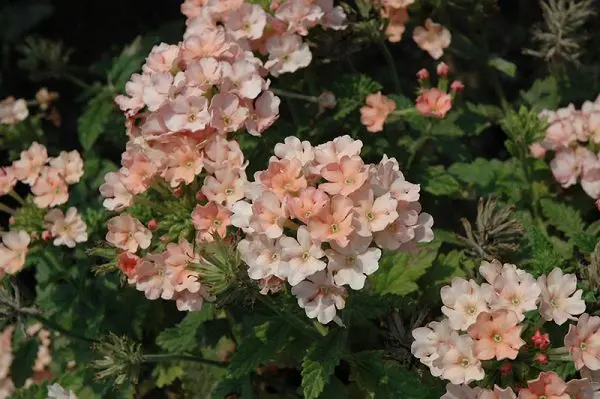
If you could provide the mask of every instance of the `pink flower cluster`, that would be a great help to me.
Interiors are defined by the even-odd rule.
[[[537,280],[530,274],[511,264],[502,265],[499,261],[488,262],[484,261],[478,270],[486,282],[482,284],[456,277],[449,285],[441,288],[442,311],[446,317],[441,321],[432,321],[428,326],[415,329],[412,334],[415,340],[411,347],[413,355],[430,368],[431,374],[448,380],[454,385],[465,384],[484,379],[485,372],[481,362],[487,360],[516,359],[520,350],[526,343],[521,337],[526,312],[539,310],[541,319],[561,325],[570,320],[578,320],[575,316],[585,312],[585,304],[581,297],[582,291],[576,289],[576,275],[566,274],[556,267],[548,276],[540,276]],[[542,335],[538,334],[532,338],[536,348],[546,349],[549,342],[541,342]],[[582,315],[578,322],[587,325],[587,315]],[[591,331],[582,327],[583,335]],[[585,340],[588,336],[581,336],[579,340]],[[567,336],[574,338],[575,332]],[[596,360],[599,369],[600,361]]]
[[[244,0],[186,0],[182,6],[182,11],[188,18],[186,35],[186,40],[197,41],[205,32],[206,26],[222,25],[224,33],[243,42],[244,47],[258,52],[268,59],[264,66],[274,76],[295,71],[310,64],[312,57],[308,44],[303,41],[302,37],[308,35],[308,30],[318,25],[325,29],[341,30],[346,28],[346,16],[341,6],[334,6],[334,0],[273,0],[268,10]]]
[[[406,181],[395,159],[384,157],[379,165],[365,164],[360,156],[362,142],[343,135],[332,141],[314,147],[308,142],[291,136],[275,146],[275,156],[271,158],[267,170],[257,172],[245,190],[248,201],[240,201],[232,205],[231,223],[246,232],[246,238],[239,243],[238,248],[247,265],[250,278],[260,281],[263,294],[280,289],[286,280],[292,287],[292,292],[298,299],[299,306],[305,309],[307,316],[325,324],[335,319],[336,311],[344,307],[347,294],[346,285],[355,290],[363,289],[367,276],[377,271],[382,249],[408,251],[416,249],[416,243],[432,241],[432,216],[422,212],[419,202],[419,186]]]
[[[579,182],[583,190],[596,201],[596,205],[600,210],[600,155],[593,152],[588,149],[590,143],[596,144],[600,143],[600,96],[593,102],[587,100],[578,111],[573,104],[555,111],[545,110],[540,113],[540,117],[549,123],[544,139],[540,142],[533,143],[530,147],[531,156],[541,159],[545,157],[547,151],[554,151],[554,157],[550,163],[551,170],[558,183],[563,187],[567,188]]]
[[[429,79],[430,75],[428,70],[422,69],[416,74],[420,84],[419,94],[416,100],[415,108],[422,116],[443,119],[451,109],[454,98],[464,89],[464,85],[458,80],[453,81],[450,85],[450,92],[448,92],[448,78],[449,69],[447,65],[443,62],[437,65],[436,71],[438,78],[438,82],[437,87],[430,87],[430,83]]]

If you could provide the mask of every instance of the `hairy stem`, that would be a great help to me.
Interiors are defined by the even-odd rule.
[[[301,100],[314,103],[318,103],[319,102],[318,97],[305,95],[297,93],[290,92],[282,89],[272,88],[269,89],[275,94],[279,96],[288,98]]]
[[[187,361],[199,363],[221,368],[226,368],[228,364],[216,360],[208,359],[202,357],[190,355],[166,354],[146,354],[141,356],[144,363],[154,363],[174,361]]]

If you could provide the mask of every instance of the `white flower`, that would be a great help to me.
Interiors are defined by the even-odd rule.
[[[585,312],[585,303],[582,299],[582,290],[576,290],[576,286],[577,280],[575,274],[564,274],[560,268],[556,268],[547,276],[540,276],[538,279],[538,284],[541,290],[541,302],[539,308],[540,313],[543,318],[548,321],[552,320],[559,325],[564,324],[568,319],[575,320],[573,316]]]
[[[319,259],[325,256],[320,244],[313,240],[307,228],[301,225],[297,232],[297,240],[286,236],[282,237],[279,242],[283,252],[283,259],[286,265],[287,278],[290,285],[295,286],[307,277],[312,275],[316,272],[325,269],[326,263]]]
[[[53,209],[48,212],[45,217],[46,228],[54,239],[53,244],[56,246],[64,245],[70,248],[74,248],[77,243],[86,242],[88,238],[87,227],[78,213],[76,208],[70,207],[67,211],[66,215],[58,208]]]
[[[423,363],[429,367],[432,375],[437,377],[441,375],[442,370],[432,364],[439,356],[448,350],[459,337],[458,333],[451,327],[447,318],[440,322],[435,321],[431,322],[425,327],[420,327],[413,330],[412,335],[415,340],[411,345],[411,353]]]
[[[261,235],[251,237],[253,239],[244,239],[237,245],[244,261],[249,266],[248,273],[249,277],[254,280],[259,280],[273,276],[284,278],[282,256],[282,250],[279,242]]]
[[[68,391],[63,388],[63,387],[56,383],[55,384],[49,385],[48,388],[48,398],[46,399],[77,399],[77,396],[72,392],[74,391]]]
[[[345,301],[347,294],[345,289],[334,284],[332,277],[324,271],[320,271],[309,277],[292,288],[292,294],[296,296],[298,300],[298,305],[305,310],[306,314],[309,318],[316,318],[321,324],[326,324],[332,321],[336,316],[336,309],[340,310],[345,307]]]
[[[523,321],[525,317],[524,312],[536,309],[541,290],[532,275],[524,272],[520,274],[515,265],[505,264],[502,269],[500,275],[495,278],[493,286],[495,293],[490,302],[490,306],[492,310],[506,309],[514,311],[517,315],[519,321]]]
[[[473,381],[483,380],[485,374],[480,361],[475,356],[473,352],[473,342],[471,337],[464,335],[454,341],[454,345],[440,355],[438,359],[434,360],[433,365],[442,370],[442,378],[446,379],[455,384],[467,384]]]
[[[452,328],[459,330],[466,330],[469,326],[475,322],[477,317],[481,312],[489,310],[488,303],[492,292],[491,288],[487,283],[480,286],[473,280],[468,280],[456,277],[453,278],[450,286],[445,286],[441,288],[441,298],[444,305],[441,310],[449,319]]]
[[[375,272],[379,266],[379,260],[381,256],[381,250],[377,248],[368,248],[371,242],[371,238],[366,238],[354,234],[346,247],[342,247],[334,242],[331,243],[332,249],[325,251],[326,255],[329,260],[328,266],[328,270],[333,273],[335,283],[340,286],[348,284],[352,289],[359,290],[364,287],[366,276]]]

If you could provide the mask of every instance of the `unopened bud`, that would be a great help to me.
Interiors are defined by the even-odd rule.
[[[174,189],[173,188],[173,193],[175,197],[180,198],[182,196],[183,192],[183,188],[181,186]]]
[[[335,96],[333,92],[329,91],[324,91],[318,98],[318,103],[320,108],[323,109],[332,109],[336,107],[337,103],[337,101]]]
[[[501,374],[501,375],[506,376],[510,375],[512,372],[512,364],[507,362],[501,365],[499,369]]]
[[[534,346],[540,349],[540,350],[544,350],[549,346],[550,342],[550,338],[548,333],[546,333],[542,334],[540,330],[538,329],[531,338],[532,343],[533,342]]]
[[[48,231],[46,230],[42,232],[42,239],[45,241],[50,241],[52,238],[52,234]]]
[[[208,198],[199,190],[196,194],[196,200],[200,202],[204,201]]]
[[[549,363],[549,360],[547,355],[543,353],[539,353],[535,355],[535,361],[539,363],[540,364],[544,365]]]
[[[459,93],[463,91],[465,86],[464,85],[463,83],[457,80],[456,80],[452,82],[450,87],[453,93]]]
[[[155,219],[151,219],[148,223],[149,224],[147,226],[149,230],[154,231],[158,227],[158,223]]]
[[[420,70],[419,70],[416,75],[419,80],[428,80],[430,75],[428,70],[424,68]]]
[[[446,77],[448,75],[449,69],[448,65],[443,62],[439,64],[438,64],[436,72],[437,72],[438,76],[442,77]]]

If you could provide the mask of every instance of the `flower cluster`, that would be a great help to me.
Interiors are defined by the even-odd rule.
[[[50,349],[51,343],[50,332],[42,328],[41,324],[37,323],[30,326],[25,330],[28,337],[36,337],[40,342],[35,360],[32,367],[33,376],[25,381],[25,387],[41,381],[50,378],[49,366],[52,360]],[[15,326],[10,325],[3,330],[0,334],[0,399],[5,399],[10,397],[15,387],[10,375],[10,371],[14,358],[12,343]]]
[[[69,208],[66,215],[57,207],[66,203],[69,197],[68,186],[79,182],[83,174],[83,160],[77,151],[62,151],[58,157],[49,157],[45,146],[34,141],[29,148],[21,153],[20,159],[16,160],[12,165],[0,168],[0,196],[9,195],[22,204],[26,202],[15,192],[14,188],[18,181],[29,185],[33,196],[33,204],[40,209],[52,208],[47,213],[44,219],[43,231],[29,231],[19,230],[2,233],[0,247],[0,276],[5,272],[9,274],[15,274],[23,268],[29,244],[33,238],[41,238],[46,241],[52,240],[55,246],[63,245],[72,248],[78,243],[87,241],[87,227],[74,207]],[[1,209],[15,216],[15,210],[1,203]]]
[[[308,35],[309,29],[319,26],[325,29],[341,30],[346,28],[346,16],[341,6],[334,6],[334,0],[273,0],[268,10],[243,0],[186,0],[182,5],[182,11],[188,18],[185,38],[195,44],[205,32],[206,26],[222,25],[224,33],[244,42],[246,47],[258,52],[268,59],[264,66],[274,76],[295,71],[310,64],[312,57],[308,44],[303,41],[302,37]]]
[[[578,111],[572,103],[567,107],[559,109],[555,111],[545,110],[540,113],[540,117],[549,123],[542,141],[534,143],[530,146],[530,151],[533,156],[541,159],[545,157],[547,151],[554,151],[554,157],[550,163],[551,170],[557,182],[563,187],[567,188],[579,182],[585,193],[596,201],[596,205],[600,210],[600,155],[593,152],[588,148],[600,142],[600,96],[593,102],[587,100]]]
[[[298,299],[299,306],[305,309],[307,316],[325,324],[335,319],[337,310],[344,308],[348,285],[353,290],[363,289],[367,276],[375,272],[383,249],[406,251],[415,249],[416,243],[431,241],[433,219],[428,213],[422,213],[419,202],[419,186],[405,180],[395,159],[384,157],[379,165],[365,164],[360,155],[362,142],[343,135],[332,141],[314,147],[308,142],[291,136],[275,146],[275,156],[271,158],[268,169],[257,172],[246,190],[247,201],[234,203],[231,224],[243,229],[247,236],[237,246],[247,266],[249,278],[260,281],[263,293],[279,290],[286,280],[292,287],[292,292]]]
[[[576,317],[585,311],[585,304],[582,298],[582,290],[577,290],[575,274],[564,274],[558,267],[546,276],[540,276],[537,280],[530,274],[511,264],[502,264],[497,261],[489,262],[483,261],[479,270],[486,282],[478,285],[474,280],[454,278],[449,286],[441,288],[442,312],[446,317],[441,321],[434,321],[413,331],[414,342],[411,347],[413,355],[430,368],[432,375],[451,381],[445,398],[474,398],[495,397],[491,391],[468,388],[470,382],[483,380],[486,373],[482,361],[495,360],[521,361],[525,362],[533,360],[540,364],[547,364],[554,355],[570,353],[577,369],[581,369],[584,365],[592,370],[599,370],[598,349],[592,342],[600,337],[600,317],[591,317],[586,314]],[[568,386],[553,373],[542,373],[535,381],[529,381],[529,388],[520,390],[518,398],[535,398],[544,393],[544,387],[557,379],[561,381],[561,392],[552,395],[563,395]],[[542,333],[539,329],[545,322],[552,321],[560,326],[569,320],[578,320],[577,326],[571,324],[564,340],[565,348],[550,349],[550,338],[548,333]],[[495,387],[494,391],[503,398],[515,398],[513,389]],[[512,372],[512,363],[504,363],[501,371],[506,375]],[[522,338],[526,330],[532,332],[529,346]],[[533,329],[529,329],[528,323],[539,318]]]
[[[443,62],[437,65],[436,71],[438,78],[438,82],[437,87],[431,87],[429,79],[430,75],[428,70],[422,69],[416,73],[420,85],[419,94],[416,100],[415,108],[422,116],[442,119],[451,109],[455,96],[465,88],[461,81],[455,80],[450,84],[450,93],[448,93],[448,77],[449,69],[447,65]]]

